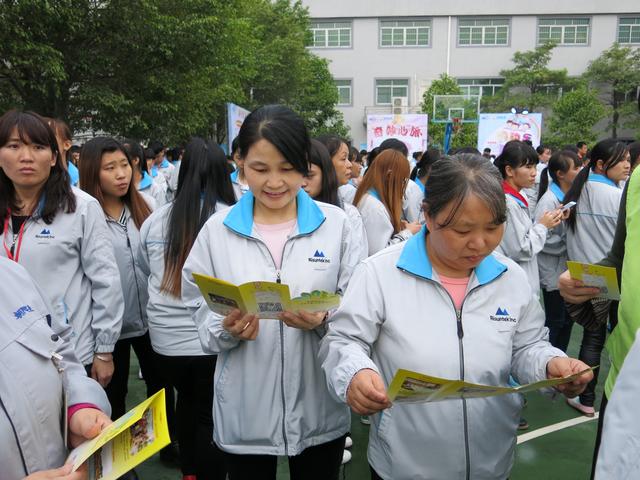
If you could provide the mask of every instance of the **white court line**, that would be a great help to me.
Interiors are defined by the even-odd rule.
[[[528,441],[553,432],[598,419],[599,417],[599,412],[596,412],[594,417],[586,417],[584,416],[575,418],[554,424],[517,436],[517,443],[518,445]]]

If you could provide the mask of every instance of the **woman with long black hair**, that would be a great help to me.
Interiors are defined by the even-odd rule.
[[[178,391],[176,412],[181,469],[185,480],[202,479],[224,480],[226,474],[220,454],[211,441],[213,425],[212,420],[213,378],[217,357],[204,352],[200,342],[198,332],[189,312],[181,300],[181,277],[183,265],[199,231],[213,213],[235,203],[234,191],[227,171],[225,154],[217,145],[194,137],[186,147],[180,168],[175,199],[154,212],[142,226],[138,260],[143,271],[147,275],[149,296],[147,311],[151,342],[170,381]]]

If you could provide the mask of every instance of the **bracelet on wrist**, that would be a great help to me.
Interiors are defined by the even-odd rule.
[[[98,353],[94,354],[94,358],[104,362],[111,362],[113,361],[113,357],[111,356],[106,356],[103,354],[96,354]]]

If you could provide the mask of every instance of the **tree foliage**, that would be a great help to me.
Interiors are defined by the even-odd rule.
[[[629,100],[635,100],[635,93],[640,83],[640,50],[627,47],[622,47],[615,42],[610,48],[606,50],[596,59],[592,61],[584,74],[585,78],[606,89],[608,93],[607,102],[611,109],[611,117],[609,127],[613,137],[617,137],[618,130],[621,125],[637,127],[638,121],[638,114],[637,105],[632,104]]]
[[[88,128],[136,138],[159,138],[168,141],[182,140],[193,134],[222,138],[225,112],[224,103],[230,101],[251,108],[263,103],[287,102],[302,114],[313,129],[333,123],[338,128],[345,128],[335,107],[338,95],[325,62],[312,55],[305,47],[308,36],[308,15],[299,2],[292,3],[287,0],[123,0],[7,0],[0,5],[0,106],[32,109],[45,115],[66,118],[76,130]]]
[[[421,105],[421,110],[429,115],[429,121],[428,132],[430,139],[429,146],[442,149],[444,144],[445,130],[447,125],[440,123],[434,123],[432,118],[434,95],[461,95],[463,94],[455,79],[443,72],[438,79],[433,81],[428,89],[423,96],[423,101]],[[451,148],[457,148],[469,146],[473,147],[477,146],[477,124],[463,124],[458,132],[453,134],[451,141]]]
[[[502,70],[500,74],[505,80],[504,85],[494,97],[483,97],[483,111],[503,112],[508,111],[513,107],[527,108],[532,112],[551,105],[558,97],[558,91],[567,87],[572,87],[575,82],[569,78],[566,69],[553,70],[548,67],[555,44],[551,42],[538,46],[533,50],[515,53],[512,60],[515,66],[511,69]]]
[[[562,96],[553,106],[553,114],[550,119],[548,127],[549,134],[545,138],[545,143],[561,146],[574,143],[578,140],[593,143],[597,137],[593,130],[594,125],[606,115],[606,110],[598,98],[598,92],[583,85]]]

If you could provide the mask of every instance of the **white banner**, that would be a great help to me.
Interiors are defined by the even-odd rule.
[[[251,112],[233,103],[227,103],[227,110],[228,128],[227,132],[229,155],[231,155],[232,149],[232,142],[236,137],[239,134],[240,128],[245,119],[249,114]]]
[[[389,138],[395,138],[403,142],[407,147],[410,154],[417,151],[425,151],[427,147],[428,115],[424,114],[384,114],[380,115],[367,115],[367,150],[369,151],[378,146],[385,140]]]
[[[486,148],[490,148],[492,155],[498,156],[507,142],[513,140],[530,140],[534,148],[538,147],[540,143],[542,127],[542,113],[519,114],[505,113],[480,114],[479,118],[478,135],[478,143],[477,148],[481,152]]]

